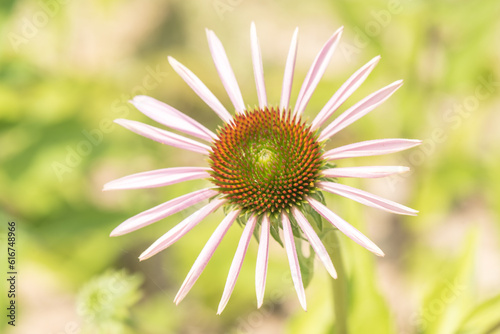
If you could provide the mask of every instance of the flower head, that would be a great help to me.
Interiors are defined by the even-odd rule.
[[[202,140],[207,144],[139,122],[120,119],[114,121],[128,129],[155,141],[208,156],[209,167],[180,167],[155,170],[127,176],[106,184],[103,190],[159,187],[194,179],[208,179],[214,187],[199,190],[171,200],[130,218],[117,227],[110,235],[117,236],[139,229],[205,200],[209,202],[170,230],[141,254],[140,260],[147,259],[173,244],[219,207],[225,207],[227,215],[217,227],[199,255],[175,298],[178,304],[193,286],[231,225],[238,220],[245,226],[232,263],[218,312],[222,312],[232,292],[253,233],[260,233],[256,270],[256,287],[258,306],[262,306],[267,272],[269,241],[270,234],[281,243],[281,236],[277,231],[281,230],[294,284],[302,307],[306,310],[306,302],[294,237],[297,233],[309,242],[329,273],[335,278],[336,273],[326,249],[308,219],[310,211],[318,214],[357,243],[382,257],[384,253],[362,233],[327,208],[320,194],[324,191],[346,197],[366,205],[399,214],[415,215],[417,211],[367,192],[335,182],[336,178],[352,177],[371,178],[406,172],[408,168],[400,166],[372,166],[336,168],[330,161],[348,158],[392,153],[416,146],[421,141],[406,139],[386,139],[365,141],[324,151],[324,144],[334,135],[381,104],[401,86],[402,82],[397,81],[375,92],[352,106],[328,125],[324,126],[328,119],[364,81],[380,59],[375,57],[350,77],[335,93],[309,125],[301,117],[334,52],[342,33],[342,28],[338,29],[320,50],[303,83],[293,110],[289,106],[296,57],[298,29],[294,33],[286,62],[280,106],[268,105],[264,79],[262,61],[255,26],[251,24],[251,50],[259,107],[247,109],[222,44],[212,31],[207,30],[208,44],[218,73],[234,107],[235,115],[231,114],[194,73],[170,56],[169,61],[173,68],[194,91],[225,122],[216,134],[175,108],[146,96],[137,96],[131,101],[140,111],[161,124]]]
[[[314,190],[316,181],[320,178],[320,169],[324,163],[321,154],[321,146],[316,136],[305,123],[300,122],[300,118],[292,116],[289,111],[279,111],[278,109],[265,107],[264,109],[255,109],[237,115],[219,131],[219,138],[214,141],[212,153],[210,153],[212,181],[229,202],[244,211],[259,215],[273,213],[279,213],[303,202],[306,196]]]

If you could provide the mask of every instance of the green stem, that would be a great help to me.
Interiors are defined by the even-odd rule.
[[[338,230],[337,229],[329,228],[324,234],[322,238],[326,249],[335,267],[337,274],[337,279],[332,279],[333,296],[334,304],[335,324],[336,334],[347,334],[348,332],[347,320],[348,314],[348,287],[346,274],[341,252],[340,242],[337,234]]]

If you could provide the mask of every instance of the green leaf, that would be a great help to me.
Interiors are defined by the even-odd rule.
[[[260,234],[261,224],[262,216],[261,216],[257,218],[257,222],[255,227],[253,231],[253,235],[258,243],[260,242]]]
[[[500,312],[500,295],[492,298],[481,304],[471,311],[461,324],[457,334],[465,334],[488,333],[493,333],[500,328],[500,320],[499,316]]]
[[[298,259],[300,267],[304,288],[307,288],[312,279],[314,272],[314,251],[309,244],[309,256],[307,257],[303,254],[302,249],[302,244],[303,240],[299,238],[295,238],[296,247]]]
[[[130,307],[139,301],[142,295],[140,288],[143,278],[137,274],[128,274],[125,270],[117,271],[110,270],[99,276],[95,277],[85,285],[80,291],[77,298],[77,304],[78,310],[85,321],[84,329],[89,329],[88,333],[124,332],[126,322],[130,317]],[[116,329],[111,332],[111,328]]]
[[[308,209],[309,209],[309,213],[319,230],[315,232],[323,232],[323,219],[321,215],[309,205],[307,205]],[[326,202],[323,193],[320,191],[318,191],[310,195],[312,197],[321,203],[326,206]]]
[[[462,255],[453,261],[448,261],[444,271],[438,277],[437,281],[431,291],[425,299],[420,311],[412,319],[417,325],[421,332],[440,334],[456,334],[460,322],[457,320],[465,317],[465,312],[472,301],[472,292],[467,288],[470,284],[472,276],[474,264],[474,258],[478,236],[477,229],[473,228],[469,233],[463,247]]]
[[[306,240],[303,235],[302,231],[298,225],[293,215],[290,215],[288,216],[290,221],[292,230],[294,237],[304,240]]]
[[[280,222],[280,221],[277,217],[271,216],[270,219],[271,219],[270,224],[270,232],[272,237],[283,247],[284,247],[284,245],[279,234]]]
[[[355,243],[337,230],[334,230],[340,240],[340,247],[339,251],[344,261],[348,274],[348,281],[347,296],[349,303],[347,312],[345,313],[349,315],[347,320],[349,333],[395,333],[393,326],[393,316],[385,299],[379,289],[378,277],[375,268],[375,256],[364,248]],[[342,203],[342,208],[346,210],[340,213],[348,219],[350,223],[356,226],[362,232],[365,230],[361,213],[356,204],[346,199]]]
[[[309,222],[314,222],[320,232],[323,230],[323,224],[322,217],[318,212],[308,205],[304,207],[306,207],[306,211],[307,217]]]

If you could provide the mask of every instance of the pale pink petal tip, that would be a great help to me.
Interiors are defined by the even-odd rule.
[[[254,22],[251,22],[251,49],[253,66],[258,98],[260,108],[263,109],[267,106],[267,96],[265,87],[263,66],[262,61],[261,51],[258,40],[256,29]]]
[[[160,187],[174,184],[185,181],[206,178],[210,177],[209,170],[211,169],[204,167],[174,167],[172,168],[168,168],[138,173],[123,177],[106,183],[103,187],[103,191],[113,190],[134,189],[138,189]]]
[[[217,98],[196,75],[183,65],[172,57],[168,56],[168,61],[172,67],[178,74],[205,103],[225,122],[228,123],[233,119],[231,115]]]
[[[294,32],[291,42],[289,51],[286,62],[283,80],[282,92],[280,102],[280,110],[288,110],[289,106],[291,92],[292,88],[294,72],[295,65],[297,52],[297,45],[298,33],[299,29],[297,27]]]
[[[314,131],[321,126],[360,86],[365,80],[380,60],[380,55],[371,60],[351,76],[335,93],[314,119],[311,125],[311,129]]]
[[[175,243],[210,214],[216,210],[226,202],[226,200],[215,199],[191,215],[178,224],[157,240],[147,249],[141,254],[139,258],[141,261],[151,257]]]
[[[188,274],[177,294],[175,297],[174,301],[176,305],[180,303],[193,286],[199,277],[227,232],[240,213],[240,210],[236,210],[229,213],[218,226],[203,248]]]
[[[302,85],[294,110],[293,114],[301,115],[308,103],[314,91],[325,71],[331,59],[341,37],[343,29],[343,26],[337,30],[323,46],[313,62]]]
[[[378,256],[385,256],[381,249],[357,229],[351,225],[334,213],[324,205],[318,201],[310,197],[307,200],[312,207],[322,216],[333,225],[338,228],[341,232],[360,245]]]
[[[144,227],[149,225],[185,209],[204,200],[217,195],[218,191],[208,188],[192,192],[176,198],[133,216],[122,223],[113,230],[110,235],[112,237],[123,235]]]
[[[166,126],[171,128],[199,138],[211,142],[218,137],[214,133],[201,124],[185,114],[169,105],[148,96],[140,95],[136,96],[130,101],[137,109],[150,118]]]
[[[241,93],[235,76],[230,64],[223,46],[218,38],[213,31],[206,29],[209,46],[215,66],[225,89],[237,112],[244,113],[245,107]]]
[[[378,178],[408,172],[411,168],[404,166],[363,166],[359,167],[345,167],[326,169],[322,171],[322,174],[327,177],[331,177],[338,178],[336,177],[357,178]]]
[[[355,143],[332,149],[324,153],[323,157],[328,160],[332,160],[368,156],[380,155],[398,152],[404,150],[420,145],[422,142],[421,140],[405,139],[381,139],[377,140],[372,140]]]
[[[133,132],[150,139],[167,145],[208,155],[211,150],[209,146],[171,132],[164,130],[139,122],[125,119],[115,119],[114,122]]]
[[[327,126],[321,133],[317,141],[324,141],[365,115],[387,100],[402,84],[402,80],[398,80],[379,90],[373,93],[360,101],[343,113]]]
[[[251,216],[246,224],[243,232],[230,268],[228,276],[224,290],[222,298],[218,307],[217,314],[221,314],[226,306],[233,291],[243,263],[244,258],[246,254],[257,220],[255,216]]]
[[[299,226],[304,233],[310,244],[327,270],[331,276],[335,279],[337,278],[337,274],[329,255],[325,247],[320,239],[310,224],[300,210],[295,207],[292,208],[292,213],[296,220]]]
[[[359,189],[342,184],[331,182],[320,181],[316,185],[321,189],[350,199],[365,205],[386,211],[398,214],[415,216],[418,212],[418,211],[395,202],[384,198]]]

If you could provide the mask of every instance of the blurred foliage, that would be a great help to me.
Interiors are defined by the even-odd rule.
[[[424,139],[422,147],[390,156],[341,161],[338,165],[403,164],[413,168],[409,174],[380,181],[346,182],[421,210],[418,217],[394,217],[334,196],[325,196],[327,204],[362,231],[367,233],[387,254],[381,260],[342,236],[343,258],[348,268],[350,305],[348,323],[352,333],[494,333],[499,331],[500,196],[499,65],[500,2],[496,0],[468,1],[463,0],[249,1],[144,1],[92,0],[88,1],[22,0],[0,2],[0,111],[0,218],[18,222],[21,272],[34,272],[33,276],[23,276],[20,295],[20,326],[14,330],[1,321],[0,331],[8,333],[66,333],[73,321],[81,331],[95,332],[99,326],[89,329],[77,308],[82,299],[91,306],[91,299],[118,273],[109,268],[125,268],[129,273],[119,277],[126,287],[95,315],[99,325],[112,321],[104,332],[133,333],[331,333],[334,325],[332,296],[327,274],[319,263],[307,290],[308,312],[301,311],[294,293],[284,249],[272,241],[265,304],[257,311],[253,286],[257,243],[252,241],[233,295],[222,316],[214,315],[242,228],[233,226],[188,297],[177,307],[170,303],[196,257],[223,215],[218,211],[170,249],[140,264],[136,257],[159,236],[196,209],[192,208],[124,237],[108,238],[109,232],[125,218],[200,187],[202,180],[156,189],[101,193],[103,183],[134,172],[176,166],[205,165],[198,156],[157,144],[111,124],[114,118],[128,118],[154,124],[126,102],[136,94],[147,94],[172,105],[214,130],[221,122],[169,68],[166,56],[171,54],[199,76],[226,107],[231,105],[211,61],[203,28],[213,29],[223,42],[247,104],[257,105],[251,61],[248,32],[251,20],[255,21],[260,38],[269,102],[278,103],[285,59],[294,27],[301,27],[292,104],[316,52],[329,35],[343,24],[346,29],[331,64],[304,113],[310,120],[351,73],[379,53],[383,58],[375,71],[338,113],[385,84],[403,78],[406,84],[386,103],[336,136],[329,145],[333,147],[362,140],[396,137]],[[31,292],[52,291],[41,299]]]
[[[137,275],[133,276],[129,276],[123,271],[118,271],[114,272],[108,271],[101,275],[94,278],[83,286],[77,297],[77,311],[82,317],[85,323],[83,332],[94,333],[113,333],[132,332],[133,324],[129,309],[141,298],[139,290],[142,279]]]

